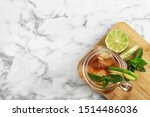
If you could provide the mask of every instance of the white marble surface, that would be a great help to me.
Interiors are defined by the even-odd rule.
[[[106,99],[99,94],[92,90],[86,85],[82,81],[79,77],[77,70],[77,65],[79,61],[94,45],[105,33],[113,24],[119,21],[124,21],[131,25],[133,28],[149,42],[150,42],[150,0],[0,0],[0,52],[3,56],[7,56],[8,60],[12,58],[13,63],[7,76],[2,78],[0,76],[0,99]],[[7,66],[9,67],[11,63]]]

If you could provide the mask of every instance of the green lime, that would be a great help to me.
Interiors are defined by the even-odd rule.
[[[114,72],[119,73],[119,72],[124,74],[125,77],[130,80],[137,80],[138,79],[138,75],[134,73],[131,71],[120,68],[114,67],[110,67],[107,69],[111,72]]]
[[[122,59],[127,59],[134,53],[138,50],[139,46],[138,45],[134,45],[134,46],[127,50],[121,53],[120,56]],[[141,51],[140,49],[140,54],[142,54]],[[139,56],[138,54],[137,56]]]
[[[107,48],[108,48],[113,51],[117,53],[119,53],[123,51],[128,47],[129,39],[127,35],[124,31],[120,30],[113,30],[111,31],[110,31],[106,37],[105,41]]]
[[[134,77],[127,74],[124,74],[125,77],[130,80],[136,80],[138,79]]]
[[[116,74],[121,76],[123,73],[116,71],[111,71],[110,75],[111,74],[115,74],[114,75]]]

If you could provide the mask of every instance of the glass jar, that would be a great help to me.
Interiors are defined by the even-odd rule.
[[[80,70],[82,70],[78,72],[81,72],[80,75],[85,82],[92,88],[95,90],[100,91],[98,92],[103,92],[110,91],[114,89],[119,86],[122,90],[127,91],[131,88],[131,85],[127,82],[124,80],[121,82],[115,84],[111,83],[109,83],[109,85],[104,88],[102,87],[103,86],[91,80],[88,74],[88,68],[90,60],[95,56],[104,53],[110,54],[116,61],[117,63],[118,61],[118,67],[120,68],[127,69],[127,65],[125,61],[122,59],[121,59],[119,55],[108,49],[104,47],[103,47],[101,48],[100,48],[94,51],[91,51],[82,61],[82,65],[81,63]]]

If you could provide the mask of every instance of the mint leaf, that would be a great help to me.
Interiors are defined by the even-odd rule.
[[[106,78],[104,78],[102,84],[103,88],[104,88],[109,84],[109,80]]]
[[[130,62],[133,62],[137,64],[142,64],[140,65],[145,66],[147,64],[146,61],[141,58],[134,58],[130,60],[132,61]]]
[[[143,66],[139,65],[138,64],[137,69],[138,71],[145,72],[145,68]]]
[[[147,64],[146,61],[141,58],[134,58],[132,59],[127,61],[128,69],[132,71],[137,70],[143,72],[145,72],[145,70],[144,66]]]
[[[145,60],[143,59],[142,58],[143,52],[142,48],[139,48],[137,51],[137,52],[134,58],[130,59],[131,60],[126,61],[128,66],[128,69],[133,72],[136,70],[143,72],[145,72],[145,70],[144,66],[147,64]]]
[[[94,74],[88,73],[89,76],[91,80],[93,80],[95,82],[99,82],[103,81],[104,77],[103,76],[99,76]]]
[[[111,78],[110,82],[114,83],[114,84],[118,82],[120,82],[124,79],[119,75],[110,74],[109,77],[111,77]]]
[[[109,83],[112,82],[114,84],[118,82],[120,82],[124,79],[119,75],[111,74],[107,76],[101,76],[89,73],[88,74],[89,76],[92,81],[97,82],[102,82],[102,85],[104,89],[107,85],[108,86]]]
[[[142,48],[139,48],[137,51],[137,52],[135,56],[135,58],[141,58],[143,54],[143,52]]]

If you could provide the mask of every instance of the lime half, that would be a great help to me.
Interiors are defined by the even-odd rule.
[[[119,53],[123,51],[128,47],[129,39],[127,35],[124,31],[120,30],[113,30],[111,31],[110,31],[106,37],[105,41],[107,48],[108,48],[113,51],[117,53]]]

